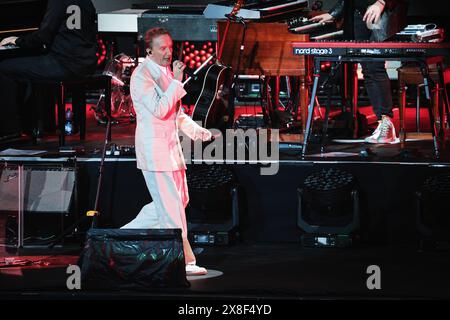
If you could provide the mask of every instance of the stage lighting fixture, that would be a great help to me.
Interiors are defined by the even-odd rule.
[[[431,249],[441,247],[450,243],[450,216],[448,206],[448,202],[450,198],[450,173],[445,173],[427,178],[421,188],[421,190],[416,192],[416,224],[420,239],[419,244],[421,249]]]
[[[303,246],[310,247],[347,247],[351,245],[353,241],[353,233],[359,226],[359,212],[358,193],[355,178],[349,173],[335,169],[327,169],[311,174],[305,179],[303,187],[298,189],[298,225],[304,233],[301,237],[301,242]]]
[[[208,165],[202,168],[189,170],[187,174],[190,201],[186,210],[190,240],[195,244],[214,245],[225,245],[233,243],[238,236],[237,229],[239,223],[238,194],[238,189],[235,177],[232,171],[225,166],[213,165]]]

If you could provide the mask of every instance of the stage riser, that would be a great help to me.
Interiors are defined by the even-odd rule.
[[[246,241],[271,242],[299,242],[302,232],[297,226],[297,210],[298,194],[297,189],[302,187],[304,179],[312,173],[324,169],[333,168],[346,171],[354,175],[357,182],[360,200],[360,209],[361,227],[359,233],[362,239],[369,242],[384,243],[411,243],[417,241],[416,223],[415,194],[427,178],[441,173],[448,172],[450,168],[421,164],[361,163],[292,162],[280,164],[278,175],[268,176],[260,176],[261,167],[257,165],[232,165],[239,184],[239,213],[241,238]],[[103,186],[100,198],[100,227],[109,228],[120,227],[133,219],[143,206],[151,200],[141,173],[136,167],[135,161],[108,161],[105,165]],[[78,179],[79,197],[79,206],[82,212],[93,209],[95,198],[99,161],[79,161],[79,175]]]
[[[363,239],[372,242],[412,242],[416,240],[415,219],[416,215],[414,194],[420,187],[427,177],[445,172],[448,168],[436,168],[423,165],[372,164],[361,163],[341,164],[318,163],[312,164],[281,165],[278,174],[273,176],[260,176],[260,166],[250,165],[233,165],[240,187],[240,228],[242,239],[250,241],[289,242],[299,242],[301,232],[297,226],[297,188],[302,187],[304,179],[310,174],[323,169],[334,168],[346,171],[354,175],[359,186],[361,222],[361,235]],[[109,226],[118,227],[130,221],[150,199],[143,178],[133,162],[119,162],[114,164],[108,163],[105,170],[105,180],[101,199],[102,221]],[[95,199],[96,164],[89,163],[81,169],[89,176],[89,201],[92,205]]]

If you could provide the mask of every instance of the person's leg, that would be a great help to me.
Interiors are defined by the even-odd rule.
[[[397,143],[398,139],[396,138],[395,129],[391,119],[393,117],[392,106],[392,96],[390,80],[385,67],[385,62],[381,61],[367,61],[361,63],[365,86],[368,95],[374,112],[378,119],[378,125],[372,135],[366,138],[364,142],[373,143]],[[362,19],[363,13],[359,12],[355,12],[354,19],[354,26],[355,40],[360,41],[374,40],[374,36],[371,30],[367,28],[366,24]]]
[[[0,62],[0,95],[2,98],[2,114],[6,115],[13,122],[17,122],[14,127],[20,127],[19,115],[22,107],[27,99],[31,97],[31,83],[42,81],[54,81],[66,79],[72,77],[72,73],[63,66],[60,62],[50,55],[36,56],[8,59],[4,60]],[[19,84],[23,84],[25,88],[24,93],[20,98],[18,94]],[[30,118],[31,111],[25,111],[24,115]],[[38,109],[35,114],[39,114]]]
[[[180,215],[182,227],[186,235],[183,239],[183,243],[185,254],[186,260],[185,258],[187,264],[196,265],[196,259],[191,246],[188,240],[188,236],[187,221],[185,211],[185,209],[189,201],[189,196],[186,175],[185,170],[182,170],[173,172],[175,184],[176,184],[177,191],[180,196],[182,207],[181,217]]]
[[[0,73],[0,95],[1,99],[0,104],[0,137],[16,134],[20,134],[21,130],[21,126],[19,114],[19,103],[18,105],[19,97],[19,84],[2,73]]]
[[[378,119],[381,120],[383,115],[393,118],[392,103],[392,96],[390,80],[386,70],[384,61],[376,61],[370,62],[361,63],[363,75],[364,75],[365,87],[370,100],[372,104],[373,110]]]
[[[0,72],[9,77],[21,81],[53,81],[62,80],[73,77],[75,76],[52,55],[44,55],[42,56],[34,56],[10,59],[4,60],[0,62]]]
[[[187,224],[185,212],[185,207],[189,200],[185,170],[171,172],[149,172],[143,171],[147,186],[151,195],[153,202],[143,208],[137,218],[122,228],[135,225],[139,228],[148,228],[147,225],[151,225],[155,228],[176,228],[182,230],[183,249],[185,257],[186,269],[187,274],[192,275],[199,275],[208,273],[206,269],[196,266],[196,259],[187,237]]]
[[[195,264],[195,257],[187,238],[187,226],[185,214],[186,195],[182,186],[183,181],[182,180],[184,170],[180,171],[170,172],[151,172],[151,176],[148,180],[148,184],[151,195],[155,204],[156,211],[159,213],[159,219],[161,228],[180,228],[182,231],[182,236],[185,254],[185,258],[186,264]]]
[[[392,96],[390,82],[385,67],[385,63],[382,61],[375,61],[371,62],[361,62],[362,71],[364,76],[364,81],[365,87],[374,111],[380,121],[383,114],[392,116]],[[362,19],[364,14],[355,10],[354,19],[354,28],[355,40],[360,41],[364,41],[373,40],[373,32],[367,28],[366,24]]]
[[[143,229],[162,228],[160,222],[159,216],[155,207],[155,203],[153,200],[152,202],[144,206],[138,214],[135,219],[125,225],[120,228],[122,229]],[[154,179],[151,173],[147,171],[142,171],[148,189],[151,194],[152,192],[151,187],[153,184],[150,180]]]

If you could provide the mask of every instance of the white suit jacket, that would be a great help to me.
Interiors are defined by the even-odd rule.
[[[147,57],[134,71],[131,78],[130,87],[131,95],[137,118],[137,123],[135,137],[135,149],[138,168],[145,171],[178,171],[186,168],[179,137],[179,129],[192,140],[201,139],[201,127],[197,124],[179,108],[179,101],[186,93],[181,82],[173,79],[173,74],[166,75],[154,61]]]

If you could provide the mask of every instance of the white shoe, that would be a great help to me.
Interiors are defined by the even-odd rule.
[[[189,276],[194,276],[205,275],[208,273],[206,269],[202,267],[200,267],[194,264],[187,264],[186,267],[186,275]]]
[[[370,136],[365,138],[364,141],[364,142],[369,143],[378,143],[376,142],[379,136],[381,131],[380,130],[382,122],[381,120],[378,121],[378,125],[377,127],[374,131]]]
[[[390,118],[390,117],[383,115],[381,120],[377,128],[373,133],[373,134],[365,139],[365,143],[382,144],[394,144],[399,142],[399,140],[396,136],[395,128]]]

